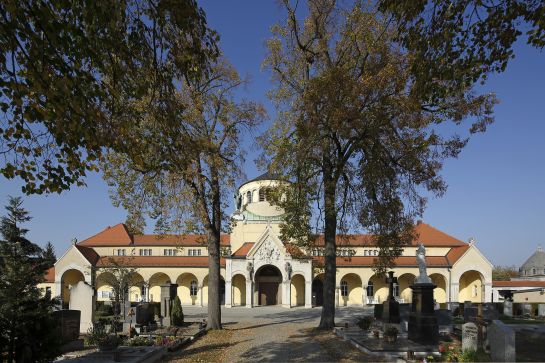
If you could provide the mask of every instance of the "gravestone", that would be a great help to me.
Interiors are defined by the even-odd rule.
[[[419,275],[411,287],[412,291],[412,304],[408,327],[408,339],[422,344],[437,344],[439,336],[437,318],[434,313],[434,300],[433,291],[437,285],[432,283],[426,272],[425,249],[421,242],[416,252],[416,257],[419,268]]]
[[[452,314],[450,310],[446,309],[439,309],[435,310],[435,315],[437,319],[439,330],[440,333],[451,333],[453,328],[452,327]]]
[[[60,336],[63,342],[68,342],[72,341],[77,340],[80,334],[80,324],[81,312],[78,310],[59,310],[53,312],[53,317],[57,324],[59,333],[58,335]]]
[[[136,324],[143,325],[147,325],[152,322],[154,321],[154,306],[148,303],[140,303],[135,309],[135,315],[134,320]]]
[[[452,323],[452,316],[450,310],[446,309],[437,309],[439,310],[435,310],[435,315],[437,316],[438,324],[441,325],[448,325]]]
[[[80,317],[80,333],[86,333],[89,328],[93,326],[93,319],[95,310],[96,298],[94,294],[94,289],[89,285],[83,281],[79,281],[78,283],[70,287],[70,293],[69,310],[78,310],[81,312]]]
[[[170,284],[161,285],[161,314],[163,317],[163,325],[169,326],[171,325],[170,321],[171,313],[172,303],[177,294],[177,290],[178,284]]]
[[[382,321],[385,323],[394,323],[396,324],[400,322],[399,309],[399,302],[395,300],[394,293],[394,284],[397,283],[397,278],[393,276],[394,272],[389,270],[388,275],[385,281],[389,284],[389,294],[387,300],[383,302],[383,306]]]
[[[545,304],[538,304],[538,316],[545,316]]]
[[[513,316],[513,302],[508,300],[505,300],[503,303],[503,315],[511,317]]]
[[[516,360],[515,331],[509,326],[498,320],[494,320],[488,327],[488,338],[490,346],[491,359],[495,362],[513,362]]]
[[[464,307],[464,322],[475,322],[478,314],[478,308],[476,307]]]
[[[411,310],[411,304],[405,303],[403,304],[399,304],[399,315],[400,321],[408,321],[409,319],[410,314]]]
[[[494,303],[484,303],[483,306],[483,318],[487,320],[495,320],[499,319],[499,314],[497,309]]]
[[[476,351],[478,346],[478,329],[476,323],[469,322],[462,325],[462,350],[472,350]]]

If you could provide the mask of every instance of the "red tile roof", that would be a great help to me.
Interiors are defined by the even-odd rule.
[[[136,256],[132,257],[126,256],[104,256],[99,259],[96,266],[99,267],[105,267],[112,266],[116,264],[133,267],[208,267],[208,257],[206,256],[191,257],[185,256]],[[221,257],[220,262],[220,266],[225,266],[225,259]]]
[[[127,246],[133,244],[139,246],[193,246],[206,245],[206,235],[158,235],[154,234],[138,235],[133,236],[129,234],[128,230],[124,224],[120,223],[112,227],[107,228],[101,232],[85,240],[78,243],[79,246],[90,246],[94,247],[107,246]],[[230,242],[230,235],[220,235],[220,246],[229,246]]]
[[[44,282],[48,283],[52,283],[55,282],[55,267],[50,267],[46,272],[44,276]]]
[[[435,228],[423,222],[419,222],[415,227],[415,231],[417,235],[416,239],[411,242],[411,246],[417,246],[420,241],[426,246],[443,247],[462,246],[466,246],[466,243],[438,230]],[[372,235],[364,234],[354,234],[352,235],[337,235],[336,242],[337,240],[337,246],[354,246],[352,247],[361,246],[375,246]],[[323,235],[318,235],[315,242],[316,246],[324,246],[324,239]]]
[[[206,235],[191,235],[187,234],[183,235],[150,235],[133,235],[134,245],[148,246],[150,245],[167,246],[201,246],[207,244],[207,239]],[[220,246],[229,246],[230,242],[230,236],[225,234],[220,236]]]
[[[245,257],[254,245],[256,243],[246,242],[238,249],[231,255],[234,257]]]
[[[131,244],[132,240],[130,235],[125,225],[121,223],[112,227],[108,227],[104,230],[93,236],[85,240],[78,243],[78,245],[83,246],[122,246]]]
[[[454,247],[453,246],[447,254],[446,257],[450,263],[450,265],[454,265],[454,263],[460,259],[463,255],[470,247],[469,245],[463,245],[465,246]]]
[[[529,280],[523,280],[521,281],[493,281],[492,284],[493,287],[545,287],[545,281]]]
[[[337,266],[372,266],[376,257],[372,256],[354,256],[352,257],[337,257],[336,262]],[[427,256],[426,258],[427,266],[434,267],[445,267],[450,266],[449,262],[446,257],[440,256]],[[416,257],[406,256],[402,256],[395,259],[396,267],[412,267],[417,266]],[[317,262],[322,266],[324,262],[324,257],[320,256],[321,257],[313,257],[313,260]]]
[[[75,246],[82,254],[91,264],[91,265],[95,265],[96,264],[100,257],[95,251],[94,249],[84,246],[78,245],[76,244]]]

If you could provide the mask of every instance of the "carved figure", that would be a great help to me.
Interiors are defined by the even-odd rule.
[[[416,258],[419,270],[419,275],[417,279],[416,278],[416,283],[431,283],[431,279],[427,275],[426,267],[425,252],[425,248],[423,244],[421,243],[420,242],[416,251]]]
[[[253,281],[252,274],[253,276],[253,271],[254,267],[252,262],[248,262],[247,265],[248,277],[250,281]]]
[[[287,280],[290,280],[291,278],[292,271],[292,267],[290,263],[291,262],[286,262],[285,266],[285,270],[287,274]]]

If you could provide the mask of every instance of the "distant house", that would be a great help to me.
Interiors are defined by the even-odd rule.
[[[493,281],[493,293],[494,301],[503,301],[502,295],[507,291],[515,292],[513,296],[513,302],[545,303],[545,253],[540,246],[526,261],[519,269],[519,277],[511,278],[511,281]]]

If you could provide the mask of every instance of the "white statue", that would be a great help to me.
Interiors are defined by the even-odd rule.
[[[416,280],[416,283],[432,283],[432,282],[426,271],[425,249],[425,248],[423,244],[421,243],[420,242],[416,251],[416,258],[419,269],[419,275]]]

